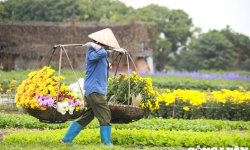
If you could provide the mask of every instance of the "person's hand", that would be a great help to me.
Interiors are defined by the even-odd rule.
[[[125,49],[121,48],[114,48],[116,49],[111,49],[115,52],[122,53],[122,54],[126,54],[127,52]]]
[[[81,46],[85,46],[89,48],[91,47],[95,48],[96,45],[98,45],[93,42],[89,42]]]

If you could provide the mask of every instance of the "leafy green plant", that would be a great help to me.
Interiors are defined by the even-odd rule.
[[[171,131],[175,130],[180,131],[186,131],[190,130],[200,132],[209,132],[221,130],[250,130],[250,121],[232,121],[212,120],[208,120],[200,119],[194,120],[172,119],[155,118],[153,119],[142,119],[136,122],[135,122],[128,124],[112,124],[113,128],[118,129],[137,129],[144,130],[142,129],[149,130],[149,129],[156,130],[167,130]],[[0,113],[0,127],[3,128],[30,128],[53,129],[61,129],[66,128],[68,127],[70,123],[69,121],[65,123],[59,124],[52,124],[40,123],[39,120],[31,116],[27,115],[16,115],[14,114],[12,115]],[[84,128],[88,129],[95,129],[100,127],[97,119],[94,119],[89,125]]]
[[[202,147],[232,147],[236,146],[243,147],[250,147],[250,133],[240,133],[218,132],[205,132],[182,131],[146,130],[142,130],[132,129],[134,130],[126,129],[112,129],[112,136],[111,140],[114,145],[128,145],[133,146],[137,145],[148,146],[155,146],[178,147],[195,147],[198,145]],[[21,132],[12,134],[4,137],[3,144],[7,144],[11,143],[15,145],[16,144],[49,144],[58,143],[61,138],[65,133],[67,129],[48,131],[42,133],[31,131],[26,131],[25,134]],[[73,141],[74,143],[80,145],[97,144],[101,144],[99,129],[84,129]]]
[[[239,80],[230,80],[218,79],[214,80],[202,79],[196,79],[189,77],[185,77],[167,76],[151,76],[153,86],[155,86],[158,88],[167,88],[171,90],[178,89],[198,90],[205,90],[209,89],[212,91],[219,91],[222,89],[236,90],[240,88],[238,87],[243,87],[244,89],[249,90],[250,86],[250,82],[243,81]]]

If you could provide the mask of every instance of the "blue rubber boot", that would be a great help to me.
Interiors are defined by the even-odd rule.
[[[63,138],[61,138],[60,142],[63,143],[71,143],[71,146],[73,146],[73,144],[72,140],[78,135],[81,130],[82,130],[83,126],[78,123],[74,121],[73,121],[68,128]]]
[[[113,146],[111,142],[111,127],[113,126],[100,126],[100,132],[102,144],[105,145],[109,146]]]

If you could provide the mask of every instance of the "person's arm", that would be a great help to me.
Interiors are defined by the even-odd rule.
[[[90,48],[89,52],[88,57],[87,59],[91,61],[98,61],[109,54],[104,48],[97,44],[92,42],[89,42],[81,46],[86,46]]]
[[[113,55],[115,52],[112,50],[108,50],[109,52],[109,56],[108,57]]]
[[[95,46],[96,47],[94,48],[95,50],[92,50],[89,54],[88,59],[91,61],[98,61],[103,58],[107,56],[108,56],[109,52],[108,52],[102,47],[99,48]],[[96,50],[95,48],[97,48]]]

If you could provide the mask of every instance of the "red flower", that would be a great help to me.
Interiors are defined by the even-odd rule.
[[[62,93],[63,98],[65,95],[66,97],[66,93]]]
[[[69,99],[73,99],[74,97],[70,95],[66,97]]]

